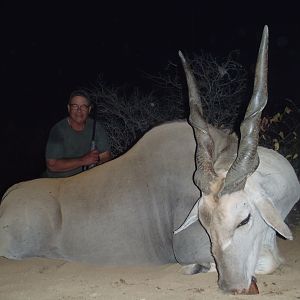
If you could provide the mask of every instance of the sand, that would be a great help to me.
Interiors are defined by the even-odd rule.
[[[0,258],[0,300],[63,300],[104,299],[130,299],[134,300],[171,299],[211,299],[273,299],[300,299],[300,226],[298,225],[292,228],[294,240],[289,242],[278,238],[279,246],[282,254],[286,261],[275,273],[268,275],[258,275],[257,278],[260,294],[255,296],[235,295],[228,295],[219,290],[217,284],[217,273],[211,273],[192,275],[183,275],[179,264],[172,264],[157,266],[111,267],[103,267],[86,264],[39,258],[33,258],[17,261]]]

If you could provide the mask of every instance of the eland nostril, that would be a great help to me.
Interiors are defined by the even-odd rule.
[[[253,275],[252,278],[250,286],[246,294],[252,295],[255,294],[259,294],[259,291],[256,283],[257,281],[255,277]]]
[[[231,290],[231,293],[235,295],[240,294],[248,295],[252,295],[259,294],[259,291],[256,283],[257,281],[255,277],[253,276],[252,276],[250,285],[248,289],[249,290],[245,289],[240,290],[236,289]]]

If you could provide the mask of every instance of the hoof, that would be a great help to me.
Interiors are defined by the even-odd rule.
[[[209,272],[211,268],[211,264],[209,263],[207,263],[202,264],[193,264],[187,265],[182,267],[182,270],[183,274],[188,275],[192,275],[200,273],[205,273]]]

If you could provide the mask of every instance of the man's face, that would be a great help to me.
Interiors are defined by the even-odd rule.
[[[74,97],[73,97],[68,105],[68,109],[69,115],[72,120],[77,123],[85,123],[91,109],[91,108],[88,101],[85,97],[81,96],[76,96]]]

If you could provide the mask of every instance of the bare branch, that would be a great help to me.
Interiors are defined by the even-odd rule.
[[[143,75],[154,83],[153,92],[146,94],[142,93],[140,89],[136,88],[122,87],[109,87],[100,76],[93,87],[90,90],[91,97],[96,106],[97,118],[101,120],[107,131],[110,137],[113,156],[117,156],[125,151],[130,147],[147,131],[152,127],[163,122],[176,119],[182,119],[188,117],[188,103],[186,93],[183,84],[184,83],[181,65],[178,65],[169,61],[163,72],[157,75],[152,75],[144,72]],[[238,114],[243,93],[246,89],[246,71],[232,58],[234,53],[231,53],[228,57],[220,62],[215,58],[210,55],[198,55],[194,54],[190,60],[190,64],[194,71],[199,86],[204,108],[209,122],[216,126],[224,126],[231,129]]]

